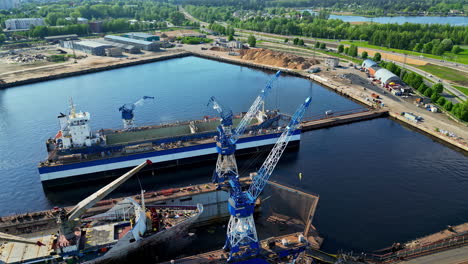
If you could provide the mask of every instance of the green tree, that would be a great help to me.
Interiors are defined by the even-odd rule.
[[[326,43],[321,43],[320,45],[320,49],[326,49]]]
[[[432,87],[433,90],[437,93],[442,93],[444,87],[443,86],[441,83],[435,83]]]
[[[298,45],[299,39],[300,38],[294,38],[293,41],[293,45]]]
[[[356,46],[353,44],[352,43],[349,49],[349,53],[348,55],[353,57],[357,57],[358,53],[358,49],[357,46]]]
[[[437,104],[441,105],[439,106],[444,106],[446,102],[446,99],[445,98],[441,96],[437,101]]]
[[[304,46],[304,41],[301,39],[299,39],[298,44],[300,46]]]
[[[450,111],[451,111],[452,107],[453,107],[453,103],[452,102],[447,100],[443,106],[445,110]]]
[[[0,44],[4,43],[6,41],[6,37],[5,34],[0,34]]]
[[[349,47],[345,47],[344,49],[344,53],[348,55],[349,53]]]
[[[48,14],[45,19],[46,23],[52,26],[55,26],[57,24],[57,20],[63,16],[60,13],[52,12]]]
[[[229,35],[228,37],[228,41],[233,41],[234,39],[233,35]]]
[[[422,52],[423,48],[423,45],[420,43],[418,43],[414,46],[413,51],[418,52]]]
[[[459,45],[454,45],[452,48],[451,52],[455,54],[458,54],[463,51],[462,47],[461,49]]]
[[[176,12],[172,12],[169,17],[170,21],[175,25],[182,25],[183,21],[184,23],[185,18],[183,14],[177,11]]]
[[[439,98],[440,97],[441,97],[438,93],[434,92],[433,93],[431,96],[431,101],[435,103]]]
[[[361,54],[362,59],[367,59],[368,57],[368,53],[365,51],[364,50]]]
[[[249,35],[248,40],[247,38],[247,43],[248,43],[250,47],[255,47],[256,45],[256,39],[253,35]]]
[[[427,97],[431,97],[433,93],[433,90],[430,88],[428,88],[424,93],[425,96]]]
[[[450,39],[443,39],[440,44],[442,47],[444,51],[450,51],[452,49],[453,45],[453,41]]]
[[[385,67],[385,68],[393,73],[396,73],[396,69],[399,68],[392,62],[390,62],[386,64]]]
[[[287,38],[286,38],[284,39],[284,43],[286,43],[290,40]]]
[[[320,42],[316,41],[314,46],[315,48],[319,48],[320,46]]]
[[[379,53],[375,53],[374,57],[374,61],[378,61],[376,62],[381,61],[381,54]]]
[[[428,54],[432,53],[432,52],[434,45],[430,42],[423,45],[423,53],[427,53]]]
[[[428,86],[426,84],[422,83],[421,83],[419,87],[416,89],[423,94],[426,90],[427,88],[428,90]]]
[[[439,55],[439,56],[443,54],[445,49],[444,50],[444,46],[441,44],[437,45],[434,45],[431,53],[435,55]]]
[[[340,44],[338,47],[338,53],[343,53],[344,49],[344,45]]]

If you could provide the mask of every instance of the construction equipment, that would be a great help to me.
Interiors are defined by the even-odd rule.
[[[238,172],[237,165],[234,154],[236,149],[236,143],[239,139],[258,112],[263,104],[266,97],[271,90],[273,82],[278,78],[282,71],[278,71],[270,80],[255,100],[248,111],[244,116],[235,130],[232,129],[233,124],[232,120],[233,114],[231,110],[223,106],[213,97],[210,98],[208,105],[212,105],[215,110],[220,114],[221,122],[217,129],[219,133],[216,147],[218,154],[218,158],[215,170],[213,174],[213,182],[220,184],[231,178],[238,178]]]
[[[133,111],[135,110],[136,106],[139,106],[143,104],[144,100],[149,99],[154,99],[154,97],[148,96],[143,96],[143,97],[134,103],[126,104],[122,105],[119,109],[120,112],[122,112],[122,118],[125,130],[126,129],[131,129],[135,127],[134,120],[134,115]]]
[[[261,167],[253,178],[252,183],[247,191],[242,191],[242,187],[238,177],[230,177],[228,182],[230,187],[230,197],[228,201],[228,209],[231,215],[228,226],[227,233],[227,237],[224,249],[230,252],[228,261],[231,261],[254,256],[258,254],[260,247],[256,231],[253,215],[256,200],[263,190],[286,147],[293,134],[297,129],[305,112],[309,106],[311,101],[309,96],[302,105],[301,104],[294,114],[278,140]]]

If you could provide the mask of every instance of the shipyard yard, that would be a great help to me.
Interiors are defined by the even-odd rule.
[[[12,67],[1,65],[0,78],[6,86],[24,85],[0,90],[0,173],[3,183],[0,189],[0,200],[9,201],[0,207],[0,215],[5,216],[73,205],[109,181],[104,180],[93,184],[78,184],[52,190],[43,189],[37,171],[37,163],[46,158],[45,139],[54,136],[59,128],[56,116],[61,112],[68,112],[68,101],[71,96],[78,110],[90,112],[92,130],[123,128],[118,107],[144,95],[154,96],[155,100],[136,110],[136,120],[138,127],[215,117],[216,113],[206,103],[212,95],[229,106],[236,114],[247,111],[256,95],[278,67],[285,72],[275,83],[270,96],[265,102],[265,109],[278,110],[289,117],[306,96],[312,96],[312,102],[304,117],[303,130],[299,149],[285,152],[272,176],[273,180],[309,193],[317,193],[321,201],[313,206],[316,248],[331,252],[341,251],[370,252],[390,246],[395,242],[417,241],[423,246],[450,236],[443,237],[447,225],[459,225],[468,221],[466,188],[468,130],[465,124],[458,123],[441,113],[432,113],[415,105],[412,98],[396,97],[371,82],[364,73],[342,61],[343,67],[326,71],[322,60],[306,54],[308,60],[285,64],[284,61],[294,61],[290,55],[281,58],[270,55],[259,61],[256,54],[238,56],[214,49],[207,45],[179,45],[175,48],[114,58],[93,56],[78,52],[78,64],[71,61],[59,64],[42,63],[38,66]],[[211,180],[215,161],[156,171],[129,181],[109,196],[116,198],[137,193],[143,188],[149,193],[148,198],[159,197],[156,191],[181,189],[175,197],[180,198],[191,185],[200,184],[193,189],[203,192],[214,192],[214,186],[204,184]],[[209,249],[222,248],[226,226],[195,230],[198,239],[191,246],[213,236]],[[240,176],[246,176],[260,167],[266,155],[257,153],[251,158],[238,158]],[[135,132],[146,138],[162,138],[167,134],[182,136],[191,132],[188,124],[168,128],[164,132],[151,130]],[[200,259],[223,262],[226,256],[220,251],[187,258],[175,263],[199,263]],[[109,142],[116,145],[130,142],[135,135],[116,133],[108,138]],[[301,239],[291,232],[283,239],[291,241],[291,247],[302,247]],[[423,122],[413,122],[402,116],[403,111],[423,117]],[[274,227],[262,224],[259,229],[272,236],[280,235]],[[452,231],[466,240],[466,223]],[[323,71],[313,74],[304,71],[318,62]],[[213,131],[214,125],[200,123],[200,131]],[[417,239],[441,231],[442,238]],[[279,238],[276,248],[281,251],[286,244]],[[191,253],[206,252],[208,248],[193,249]],[[376,93],[384,104],[373,103]],[[265,254],[273,254],[264,240]]]

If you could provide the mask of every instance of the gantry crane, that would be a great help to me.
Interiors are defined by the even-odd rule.
[[[259,197],[284,151],[293,134],[297,129],[305,112],[309,106],[311,101],[310,96],[298,108],[261,167],[258,171],[247,191],[242,191],[242,187],[238,177],[232,177],[228,180],[230,188],[230,197],[228,201],[228,209],[231,216],[228,225],[226,243],[224,249],[230,252],[228,261],[246,257],[254,256],[258,253],[260,248],[253,216],[256,199]]]
[[[134,120],[134,115],[133,111],[135,110],[136,106],[139,106],[143,104],[144,100],[149,99],[154,99],[154,97],[150,96],[143,96],[142,98],[137,101],[136,102],[122,105],[119,109],[122,113],[122,118],[124,126],[124,129],[131,129],[135,127]]]
[[[207,105],[212,105],[215,110],[220,114],[221,122],[217,129],[219,133],[216,147],[218,154],[217,164],[213,176],[213,182],[220,184],[231,178],[235,178],[238,177],[238,170],[236,160],[234,154],[236,150],[236,143],[252,120],[255,117],[262,106],[266,97],[269,93],[271,91],[273,82],[278,78],[282,71],[278,71],[270,80],[255,100],[248,111],[244,116],[235,130],[233,132],[233,112],[228,108],[224,107],[218,102],[217,102],[215,97],[211,97]]]

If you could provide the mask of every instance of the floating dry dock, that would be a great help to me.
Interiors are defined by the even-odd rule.
[[[223,222],[227,220],[230,215],[227,209],[228,192],[221,190],[217,190],[215,184],[208,183],[180,188],[173,188],[164,190],[147,192],[144,195],[146,207],[163,206],[181,206],[195,204],[202,204],[204,209],[202,213],[193,224],[194,227],[205,226],[219,222]],[[0,232],[30,239],[41,237],[45,235],[56,234],[58,227],[57,220],[59,217],[61,209],[55,209],[8,216],[0,218]],[[287,200],[301,201],[306,209],[304,214],[308,224],[307,235],[303,239],[311,241],[312,245],[319,247],[322,241],[313,227],[311,223],[319,197],[315,195],[304,193],[277,183],[270,183],[271,188],[264,190],[280,195],[281,199],[274,200],[284,200],[285,197],[294,198]],[[40,246],[30,245],[33,249],[25,252],[23,247],[18,247],[18,250],[6,250],[10,247],[8,243],[0,244],[0,260],[11,258],[14,254],[14,260],[30,258],[31,251],[39,254]],[[87,210],[82,217],[85,218],[103,213],[114,207],[126,198],[120,198],[104,200],[99,202],[93,207]],[[276,225],[277,222],[285,222],[281,215],[275,215],[267,218],[269,224]],[[260,204],[267,206],[271,206],[271,201],[267,201],[262,204],[259,199],[257,202],[257,210],[260,210]],[[140,203],[141,199],[140,194],[129,198],[131,198]],[[274,205],[278,208],[290,207],[282,203]],[[243,184],[249,184],[250,178],[242,178]],[[69,213],[73,208],[67,207],[63,209]],[[53,242],[42,241],[44,244]],[[266,197],[270,193],[265,193]],[[282,247],[278,245],[278,249]]]
[[[257,258],[263,262],[254,262],[257,263],[290,263],[291,259],[289,257],[295,252],[299,253],[305,250],[309,245],[300,232],[299,233],[291,234],[282,236],[274,237],[261,241],[261,247],[260,252]],[[165,264],[177,263],[190,264],[195,264],[208,263],[212,264],[219,263],[226,263],[228,254],[222,250],[218,250],[178,259],[173,262],[165,262]]]

